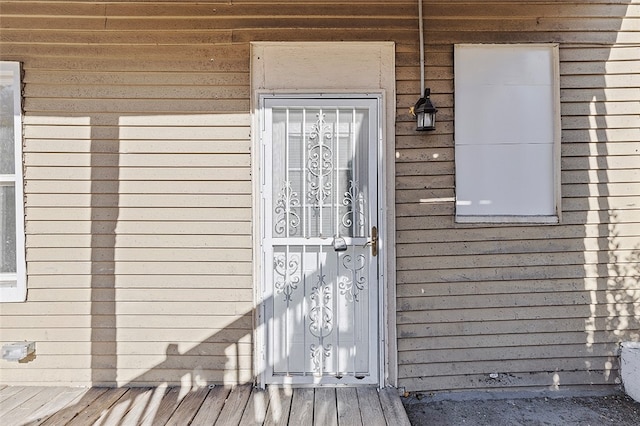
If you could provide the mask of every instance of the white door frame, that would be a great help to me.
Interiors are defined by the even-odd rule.
[[[265,275],[271,269],[264,266],[264,249],[263,245],[265,229],[264,196],[271,196],[270,179],[270,172],[264,164],[269,156],[265,151],[266,143],[264,136],[266,128],[264,103],[266,99],[310,99],[362,100],[371,99],[376,100],[377,124],[376,146],[377,154],[376,174],[377,178],[377,208],[379,244],[378,262],[377,327],[378,343],[369,345],[377,349],[376,384],[383,388],[387,383],[387,334],[386,296],[387,234],[385,208],[386,204],[385,151],[383,124],[384,118],[384,96],[383,92],[375,93],[321,93],[309,91],[309,93],[276,93],[271,91],[255,93],[258,106],[257,117],[253,133],[254,145],[253,155],[254,187],[258,189],[254,205],[256,213],[255,217],[259,222],[254,225],[254,262],[256,262],[256,319],[257,326],[255,335],[256,341],[255,362],[259,385],[266,386],[268,373],[272,369],[268,364],[268,327],[265,322],[267,318],[264,300],[266,280]],[[318,386],[318,384],[301,384],[285,378],[282,383],[297,386]],[[329,381],[324,386],[338,386],[339,380],[334,383]]]
[[[255,327],[253,335],[254,349],[254,374],[260,383],[264,384],[261,375],[263,364],[263,343],[261,339],[262,331],[259,314],[262,267],[260,263],[260,230],[262,225],[259,212],[260,184],[258,177],[260,172],[259,99],[260,94],[293,94],[297,93],[329,95],[350,94],[377,94],[382,96],[383,104],[380,118],[383,129],[383,148],[379,157],[384,177],[378,184],[383,198],[379,199],[379,207],[386,209],[379,219],[379,225],[384,227],[381,250],[385,253],[386,261],[381,267],[381,275],[384,281],[384,299],[379,302],[384,305],[380,317],[384,323],[381,344],[384,348],[384,356],[381,360],[381,386],[398,386],[398,370],[396,312],[395,199],[395,160],[396,156],[395,137],[396,98],[395,43],[390,41],[362,42],[305,42],[259,41],[250,43],[251,54],[250,75],[251,86],[252,166],[253,221],[254,259],[253,265],[255,320]]]

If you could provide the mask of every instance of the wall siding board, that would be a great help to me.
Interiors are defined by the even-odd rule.
[[[159,233],[167,235],[189,234],[222,235],[226,233],[241,235],[251,235],[251,223],[247,221],[216,221],[212,220],[208,221],[171,222],[167,221],[122,221],[119,225],[119,234],[155,234]],[[70,220],[60,221],[31,221],[27,227],[27,234],[84,234],[91,232],[98,235],[110,233],[109,221],[76,221]],[[178,258],[180,253],[174,253]],[[99,254],[96,250],[93,255]]]
[[[441,296],[443,287],[449,292],[460,296],[473,295],[499,296],[507,292],[514,295],[525,293],[534,295],[538,293],[551,293],[578,292],[584,290],[585,281],[578,279],[558,279],[551,282],[545,280],[536,279],[532,280],[512,281],[473,281],[462,283],[450,283],[446,284],[436,283],[425,283],[403,284],[398,287],[397,295],[401,298]],[[587,281],[595,296],[605,294],[609,290],[607,280],[603,279],[593,278]],[[629,285],[633,283],[634,277],[620,277],[620,283],[625,282]],[[613,297],[623,296],[626,290],[616,290],[612,292]],[[638,291],[631,291],[632,295]]]
[[[413,311],[418,310],[422,311],[474,309],[512,307],[516,308],[523,307],[534,307],[549,308],[551,312],[556,306],[579,305],[607,304],[609,296],[620,299],[625,294],[627,290],[614,292],[610,290],[600,291],[593,290],[588,293],[584,292],[553,292],[547,293],[539,292],[533,293],[524,299],[521,294],[494,294],[489,297],[490,301],[480,301],[473,295],[464,295],[447,297],[443,296],[437,296],[398,298],[398,306],[404,311]],[[636,298],[639,292],[635,292],[629,295]]]
[[[516,360],[527,357],[534,357],[538,359],[548,359],[551,363],[555,359],[559,358],[580,356],[609,357],[614,357],[619,346],[611,343],[597,343],[588,348],[583,344],[574,344],[547,346],[524,346],[513,348],[507,351],[501,349],[485,348],[469,348],[467,354],[459,353],[452,354],[450,350],[446,349],[434,349],[430,351],[430,362],[437,363],[462,362],[471,358],[478,361],[512,360]],[[424,362],[421,351],[415,351],[411,352],[403,352],[403,357],[399,362],[409,364],[418,364]],[[452,355],[456,357],[452,359]]]
[[[243,194],[250,195],[251,189],[250,182],[238,180],[229,182],[221,181],[166,181],[159,185],[153,182],[127,181],[119,180],[119,186],[117,190],[119,194],[153,194],[157,193],[166,194],[179,194],[184,193],[185,185],[188,185],[189,193],[194,194],[222,195],[223,194]],[[90,193],[95,190],[91,187],[91,180],[69,180],[65,181],[65,187],[61,188],[55,181],[47,180],[30,180],[26,185],[30,193],[35,194],[83,194]],[[106,187],[104,188],[96,188],[103,193],[115,193],[115,188]]]
[[[399,281],[406,283],[433,283],[441,281],[447,282],[455,280],[466,281],[478,281],[502,279],[507,280],[526,280],[539,278],[552,279],[560,279],[595,278],[604,273],[614,275],[624,266],[613,265],[576,265],[512,267],[494,267],[476,268],[472,270],[460,268],[455,268],[436,270],[401,270],[398,274]],[[630,276],[634,276],[636,263],[630,263],[628,267]],[[612,278],[612,286],[616,284]]]
[[[592,331],[587,336],[583,328],[578,331],[572,330],[552,329],[548,332],[537,332],[526,330],[521,333],[494,334],[489,341],[486,335],[479,334],[461,335],[450,334],[441,336],[437,335],[425,337],[416,337],[412,339],[403,339],[400,346],[401,354],[405,351],[413,351],[439,349],[459,349],[458,353],[472,348],[500,348],[504,349],[523,346],[556,346],[566,344],[576,344],[587,345],[597,343],[603,343],[609,341],[610,331]],[[640,334],[636,331],[635,338]],[[589,338],[591,343],[587,342]]]
[[[145,274],[140,276],[115,274],[115,280],[119,288],[145,288],[149,289],[164,288],[173,288],[177,285],[186,288],[225,288],[230,289],[251,287],[251,278],[246,276],[232,275],[192,275],[186,280],[183,276],[175,274],[169,274],[150,276]],[[106,275],[98,275],[94,277],[85,275],[37,275],[29,278],[29,284],[35,288],[48,288],[55,289],[92,287],[92,285],[98,288],[108,288],[114,278]]]
[[[543,359],[536,359],[523,362],[520,360],[499,360],[482,362],[480,366],[474,366],[472,362],[454,362],[426,365],[413,364],[406,367],[401,366],[400,369],[405,377],[427,377],[450,376],[460,374],[467,375],[472,374],[478,371],[488,374],[498,371],[505,375],[520,374],[527,374],[531,371],[549,371],[549,360]],[[579,371],[584,370],[584,360],[581,358],[563,358],[552,361],[557,372],[574,371]],[[605,364],[610,363],[613,357],[607,357],[601,359],[594,357],[594,366],[588,370],[603,371]]]
[[[511,254],[516,255],[524,253],[547,253],[566,252],[570,257],[572,253],[585,253],[585,257],[594,255],[601,257],[601,247],[609,242],[608,238],[586,238],[581,241],[570,239],[557,239],[501,241],[500,244],[488,244],[483,241],[466,242],[459,244],[451,244],[447,242],[431,242],[404,244],[398,251],[399,260],[406,257],[449,256],[487,255],[492,254],[500,255]],[[637,238],[618,237],[616,248],[605,253],[633,253],[634,246],[639,243]]]
[[[399,327],[399,335],[405,338],[412,338],[482,336],[486,339],[484,346],[493,346],[493,336],[500,335],[508,335],[515,341],[519,341],[521,334],[531,331],[535,333],[579,332],[583,333],[583,342],[588,345],[591,339],[591,334],[597,330],[611,334],[620,325],[613,321],[609,321],[606,307],[598,308],[596,312],[591,312],[589,307],[582,307],[572,308],[566,307],[556,307],[554,311],[547,310],[542,317],[538,312],[540,307],[521,309],[505,309],[499,312],[495,312],[491,309],[473,309],[468,318],[464,318],[454,311],[433,311],[433,316],[438,315],[442,322],[437,323],[427,322],[415,325],[415,321],[420,321],[418,312],[403,313],[402,320],[403,324]],[[629,331],[630,338],[638,338],[638,330]],[[632,318],[622,316],[622,322]],[[491,317],[486,314],[495,315]]]
[[[95,2],[72,0],[57,2],[0,0],[0,59],[23,62],[27,249],[29,302],[2,305],[2,341],[32,339],[38,342],[38,355],[32,363],[3,365],[2,382],[38,385],[73,384],[114,384],[138,386],[181,383],[183,374],[197,367],[202,381],[230,384],[253,381],[253,312],[249,41],[394,41],[396,45],[396,131],[397,301],[399,385],[411,391],[510,390],[612,386],[617,376],[616,345],[623,339],[640,339],[640,287],[637,268],[640,245],[640,128],[640,4],[626,0],[562,1],[425,1],[426,80],[439,113],[437,131],[419,135],[407,109],[416,102],[420,85],[416,1],[324,0],[312,4],[291,0]],[[562,223],[554,226],[454,224],[454,43],[560,42],[562,137]]]
[[[511,391],[531,391],[531,389],[543,389],[559,390],[563,388],[607,392],[615,383],[614,371],[609,368],[595,369],[586,372],[583,365],[579,371],[540,371],[521,373],[498,373],[498,379],[491,379],[486,371],[478,374],[453,374],[449,376],[442,376],[434,377],[426,376],[402,379],[400,385],[410,385],[415,386],[419,389],[450,390],[478,389],[500,391],[507,389]]]
[[[118,171],[119,179],[124,180],[132,180],[148,182],[169,181],[251,181],[250,170],[243,168],[235,168],[193,167],[188,169],[171,167],[121,167]],[[114,174],[112,169],[108,167],[93,166],[76,167],[55,167],[45,166],[39,167],[27,165],[25,173],[27,180],[38,180],[61,181],[81,179],[92,181],[108,181],[114,179]]]

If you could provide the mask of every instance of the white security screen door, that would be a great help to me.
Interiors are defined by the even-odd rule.
[[[263,216],[263,303],[266,328],[265,383],[287,383],[301,385],[377,384],[379,379],[378,262],[377,198],[378,194],[378,98],[354,99],[321,99],[265,97],[263,101]]]

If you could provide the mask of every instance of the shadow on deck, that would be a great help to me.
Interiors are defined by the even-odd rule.
[[[208,387],[186,391],[181,387],[135,388],[109,388],[13,387],[5,387],[0,390],[0,415],[4,426],[17,425],[142,425],[293,425],[354,425],[379,426],[388,425],[411,425],[395,388],[379,389],[372,387],[348,388],[298,388],[294,389],[270,386],[266,391],[245,384],[231,388],[220,386]]]

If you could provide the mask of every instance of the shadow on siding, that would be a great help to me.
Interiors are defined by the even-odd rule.
[[[120,170],[119,158],[120,142],[118,116],[111,115],[108,124],[103,120],[97,124],[96,117],[91,117],[91,197],[90,201],[91,239],[91,373],[92,383],[103,383],[108,386],[117,386],[117,330],[116,307],[116,230],[119,216]],[[100,255],[95,254],[96,249],[100,251]],[[104,366],[113,366],[105,370]],[[109,159],[105,162],[106,155]]]

